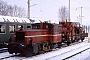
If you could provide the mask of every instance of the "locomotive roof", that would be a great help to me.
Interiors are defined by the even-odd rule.
[[[25,23],[30,23],[30,20],[26,18],[21,18],[8,16],[0,16],[0,22],[12,22]]]

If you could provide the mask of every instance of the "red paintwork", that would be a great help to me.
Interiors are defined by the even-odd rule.
[[[68,34],[70,36],[71,36],[75,34],[74,22],[59,22],[59,24],[62,24],[62,33],[63,31],[66,36]]]
[[[28,44],[29,44],[29,38],[32,38],[32,43],[36,43],[41,42],[50,41],[52,43],[56,43],[61,42],[62,38],[60,34],[61,34],[61,30],[60,30],[57,32],[53,31],[55,30],[54,27],[55,26],[59,25],[57,24],[55,25],[47,23],[37,23],[39,24],[34,24],[31,26],[38,26],[39,29],[35,29],[27,30],[21,30],[25,32],[25,37],[26,35],[25,39],[25,43]],[[47,25],[49,25],[51,28],[52,25],[52,28],[50,29],[52,29],[51,33],[46,26]],[[59,28],[61,28],[61,26],[56,27]],[[16,34],[17,30],[16,32],[15,30],[15,36]],[[37,38],[37,36],[38,36],[38,37]],[[15,39],[16,39],[16,38],[15,37]]]

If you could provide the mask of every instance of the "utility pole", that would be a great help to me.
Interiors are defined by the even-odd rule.
[[[68,18],[70,23],[70,0],[69,1],[69,17]]]
[[[83,18],[82,13],[82,7],[80,7],[81,9],[81,27],[82,25],[82,16]]]
[[[28,19],[30,19],[30,0],[28,0]]]

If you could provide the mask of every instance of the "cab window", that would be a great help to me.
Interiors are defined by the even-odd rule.
[[[59,27],[57,26],[55,26],[54,32],[59,32]]]
[[[18,25],[18,29],[22,28],[23,30],[24,26],[22,25]]]
[[[29,25],[27,25],[27,29],[30,29],[32,27]]]
[[[54,32],[57,33],[61,32],[62,31],[62,27],[60,25],[56,25],[54,28]]]
[[[36,25],[32,26],[32,29],[40,29],[40,26],[39,25]]]

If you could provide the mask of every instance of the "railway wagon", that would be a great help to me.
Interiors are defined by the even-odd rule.
[[[60,47],[62,38],[61,37],[61,25],[59,24],[43,23],[34,23],[36,24],[32,24],[32,29],[30,30],[19,30],[15,31],[14,38],[15,36],[15,41],[13,42],[9,42],[8,49],[9,53],[14,54],[12,53],[17,53],[15,54],[20,53],[23,55],[28,56],[32,56],[32,55],[44,52],[52,50],[54,48]]]
[[[0,16],[0,49],[2,47],[6,47],[6,45],[7,45],[9,41],[7,40],[10,38],[12,38],[12,41],[14,41],[14,31],[17,30],[22,26],[24,30],[25,29],[30,29],[31,28],[30,25],[30,21],[28,19],[24,18],[13,17],[7,16]]]
[[[59,24],[62,24],[62,42],[67,43],[67,45],[71,45],[69,44],[72,43],[76,41],[80,41],[79,40],[83,41],[86,36],[87,38],[87,33],[85,33],[85,29],[84,31],[83,27],[80,27],[80,23],[78,22],[69,22],[65,21],[67,22],[59,22]]]
[[[73,39],[74,31],[74,27],[73,22],[69,22],[65,21],[67,22],[59,22],[59,24],[62,24],[62,42],[67,43],[68,46],[72,40],[73,42],[74,37]]]
[[[75,38],[76,42],[77,41],[81,40],[82,41],[86,38],[84,37],[88,37],[84,35],[86,34],[84,29],[82,28],[84,27],[81,27],[79,22],[74,22],[74,27],[75,31],[74,29],[75,35],[74,34]]]

